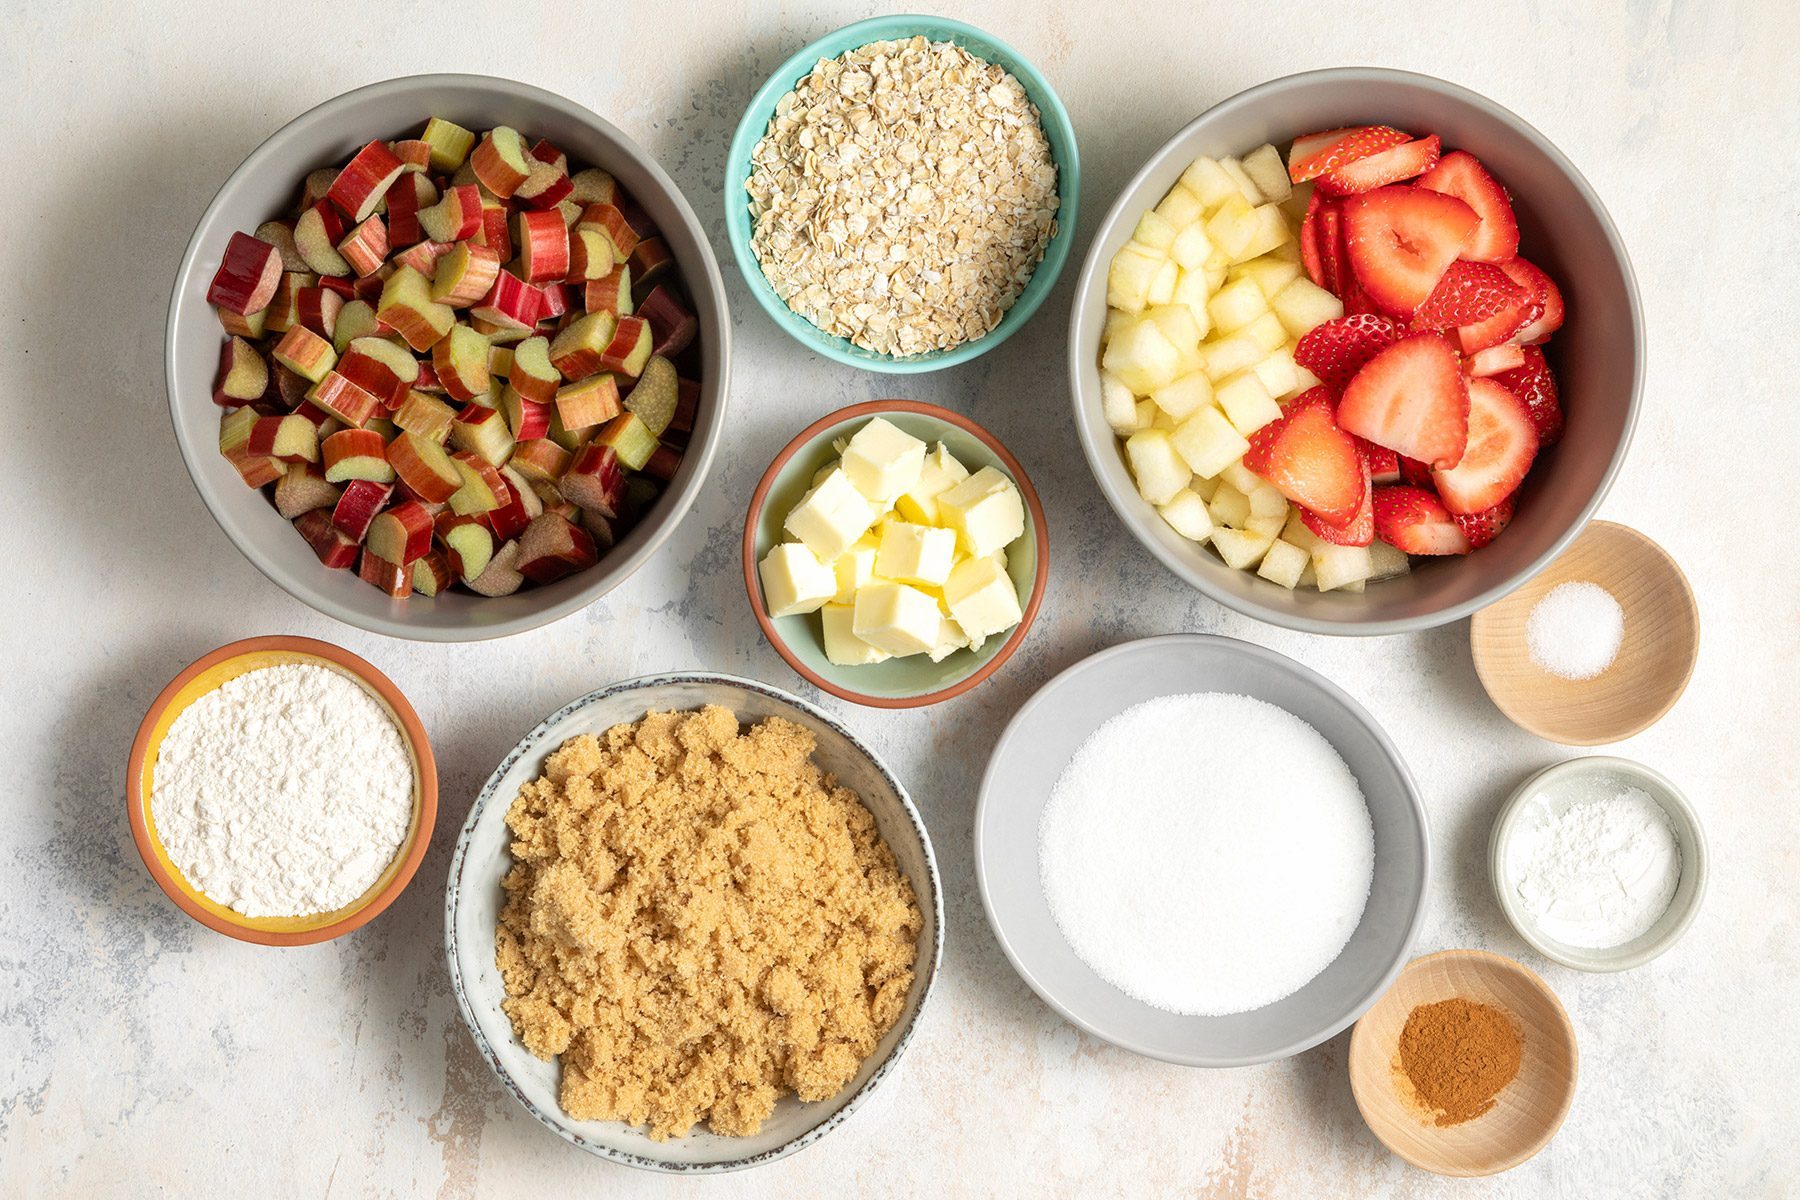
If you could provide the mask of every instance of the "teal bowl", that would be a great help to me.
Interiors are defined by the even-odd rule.
[[[1010,46],[965,23],[930,15],[892,15],[855,22],[809,44],[784,62],[753,96],[734,134],[728,154],[724,192],[726,224],[732,251],[753,297],[781,329],[815,353],[850,366],[888,373],[923,373],[976,358],[1008,338],[1028,321],[1050,292],[1068,256],[1078,213],[1080,170],[1075,131],[1067,111],[1045,77]],[[752,225],[746,188],[753,149],[767,130],[779,101],[821,62],[876,41],[916,37],[953,42],[978,57],[1001,66],[1018,80],[1036,107],[1058,171],[1058,227],[1026,287],[996,327],[982,338],[945,350],[901,357],[876,354],[825,332],[789,308],[768,283],[750,246]]]
[[[778,454],[760,480],[749,505],[743,536],[744,579],[752,610],[770,644],[798,674],[827,693],[855,703],[877,708],[909,708],[933,704],[961,695],[995,673],[1023,641],[1040,607],[1047,581],[1049,549],[1046,521],[1041,501],[1019,462],[988,431],[961,415],[933,404],[893,399],[859,403],[831,413],[803,430]],[[763,599],[757,564],[783,539],[782,527],[788,513],[810,488],[813,477],[839,454],[833,444],[878,415],[930,445],[940,441],[973,472],[989,465],[1008,474],[1019,488],[1028,514],[1023,535],[1007,548],[1008,572],[1018,590],[1023,619],[1004,637],[989,638],[980,651],[962,648],[935,664],[922,654],[854,667],[833,664],[825,656],[822,627],[816,613],[771,619]]]

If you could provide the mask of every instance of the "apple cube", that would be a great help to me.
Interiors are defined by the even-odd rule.
[[[1260,232],[1261,220],[1253,207],[1233,185],[1232,194],[1227,197],[1206,221],[1205,232],[1216,249],[1230,262],[1238,262],[1256,256],[1245,252]]]
[[[1167,260],[1163,254],[1135,242],[1129,242],[1115,254],[1108,271],[1107,303],[1111,307],[1127,312],[1139,312],[1146,306],[1151,288],[1161,268]]]
[[[1268,353],[1257,340],[1247,335],[1239,334],[1206,343],[1201,348],[1202,368],[1216,385],[1228,377],[1252,367],[1266,357]]]
[[[1227,565],[1237,570],[1246,570],[1256,566],[1273,543],[1273,539],[1266,535],[1249,531],[1221,528],[1215,530],[1211,540],[1213,546]]]
[[[1213,403],[1214,391],[1212,384],[1203,371],[1196,370],[1175,380],[1152,393],[1151,399],[1161,411],[1178,423],[1185,420],[1201,409]]]
[[[1165,256],[1181,229],[1153,209],[1141,216],[1130,240]]]
[[[1241,279],[1227,285],[1212,295],[1207,306],[1213,327],[1222,333],[1229,334],[1245,327],[1269,312],[1268,300],[1253,280]]]
[[[1175,290],[1169,303],[1183,305],[1193,314],[1202,337],[1206,336],[1211,328],[1211,317],[1207,307],[1213,287],[1203,270],[1189,269],[1180,273]]]
[[[1372,557],[1367,547],[1335,545],[1321,541],[1312,549],[1312,564],[1315,571],[1317,588],[1320,592],[1335,590],[1366,581],[1373,573]]]
[[[1235,157],[1227,157],[1219,160],[1220,168],[1230,177],[1238,192],[1253,205],[1262,205],[1267,199],[1245,169],[1241,161]]]
[[[1231,198],[1243,199],[1242,193],[1230,175],[1224,171],[1218,161],[1208,157],[1202,156],[1194,161],[1181,176],[1179,183],[1196,197],[1205,212],[1213,212]]]
[[[1126,458],[1141,494],[1148,503],[1159,506],[1168,503],[1187,483],[1192,471],[1188,463],[1176,448],[1171,434],[1162,430],[1150,429],[1131,435],[1125,443]]]
[[[1289,542],[1279,539],[1273,541],[1265,553],[1257,572],[1259,576],[1287,589],[1292,589],[1296,587],[1310,560],[1307,551]]]
[[[1208,502],[1209,515],[1215,524],[1240,529],[1244,527],[1250,516],[1250,502],[1246,493],[1228,482],[1221,482]]]
[[[1178,230],[1184,230],[1202,219],[1205,213],[1204,205],[1194,193],[1184,186],[1176,184],[1156,207],[1155,211]]]
[[[1117,435],[1128,436],[1141,428],[1137,420],[1137,400],[1133,392],[1116,375],[1103,371],[1100,376],[1101,388],[1101,408],[1103,417]]]
[[[1209,479],[1230,464],[1239,460],[1248,448],[1248,442],[1219,409],[1209,407],[1200,410],[1179,425],[1171,437],[1172,445],[1195,474]]]
[[[1370,570],[1369,581],[1376,581],[1404,575],[1410,572],[1410,558],[1406,553],[1387,543],[1376,539],[1366,548],[1370,557]]]
[[[1292,280],[1270,300],[1270,305],[1291,337],[1297,340],[1317,326],[1329,320],[1341,318],[1344,314],[1342,300],[1302,277]]]
[[[1242,159],[1242,169],[1255,186],[1265,202],[1278,204],[1287,200],[1292,192],[1292,183],[1280,151],[1274,146],[1266,144],[1253,151]]]
[[[1214,530],[1214,525],[1206,504],[1200,495],[1185,486],[1165,503],[1159,507],[1159,511],[1167,523],[1180,535],[1196,542],[1204,543],[1210,538]]]
[[[1202,267],[1213,252],[1214,248],[1201,222],[1197,220],[1180,230],[1172,241],[1168,251],[1170,258],[1184,270],[1190,270]]]
[[[1231,269],[1231,275],[1252,280],[1267,298],[1272,298],[1301,273],[1301,264],[1266,254],[1241,263]]]
[[[1290,347],[1284,345],[1250,369],[1269,394],[1279,400],[1298,394],[1300,375]]]
[[[1182,361],[1182,351],[1172,344],[1155,321],[1139,320],[1120,329],[1106,348],[1102,361],[1103,368],[1118,376],[1135,394],[1148,395],[1177,377]]]
[[[1239,433],[1247,436],[1282,416],[1281,409],[1254,371],[1242,371],[1221,382],[1215,392],[1216,403]]]

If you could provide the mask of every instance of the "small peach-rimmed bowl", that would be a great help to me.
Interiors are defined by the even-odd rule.
[[[430,842],[437,812],[437,778],[433,754],[423,726],[407,700],[389,679],[360,657],[326,642],[300,637],[266,636],[229,643],[200,658],[175,677],[154,700],[138,730],[130,752],[127,782],[127,804],[133,839],[154,881],[180,909],[205,926],[236,939],[263,945],[298,946],[328,941],[363,926],[392,903],[411,880]],[[232,679],[257,669],[288,664],[310,664],[334,670],[358,683],[389,713],[411,753],[414,776],[413,814],[409,831],[394,859],[364,895],[340,910],[297,917],[251,918],[217,903],[185,879],[170,859],[155,828],[151,810],[155,768],[161,744],[174,720],[193,702]]]
[[[890,399],[855,404],[827,415],[800,432],[775,458],[755,488],[746,517],[743,539],[744,578],[752,610],[770,644],[798,674],[827,693],[866,706],[891,709],[927,706],[959,696],[991,676],[1018,648],[1036,617],[1047,582],[1049,541],[1042,503],[1020,463],[992,434],[968,418],[944,408],[921,402]],[[929,444],[944,442],[950,452],[973,471],[989,465],[1004,472],[1017,484],[1028,512],[1024,534],[1007,548],[1007,570],[1018,590],[1023,619],[1003,638],[990,638],[980,651],[961,649],[935,664],[922,654],[861,666],[839,666],[826,659],[818,618],[812,614],[772,619],[764,602],[758,568],[761,559],[781,540],[784,517],[808,490],[815,474],[839,454],[833,444],[878,415]]]

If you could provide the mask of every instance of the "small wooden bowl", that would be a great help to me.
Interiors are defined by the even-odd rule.
[[[1543,572],[1505,598],[1474,615],[1471,625],[1471,646],[1475,668],[1491,700],[1516,725],[1543,738],[1568,745],[1589,746],[1615,742],[1645,730],[1662,718],[1680,698],[1694,670],[1699,647],[1699,620],[1696,599],[1681,569],[1661,547],[1633,528],[1597,520]],[[1596,583],[1614,596],[1625,613],[1623,637],[1615,662],[1599,675],[1587,680],[1566,680],[1538,666],[1531,659],[1526,626],[1534,606],[1556,585],[1580,581]]]
[[[1367,1125],[1389,1149],[1413,1165],[1438,1174],[1463,1177],[1490,1175],[1513,1168],[1535,1155],[1557,1133],[1573,1102],[1578,1061],[1574,1029],[1559,999],[1536,973],[1506,957],[1480,950],[1448,950],[1416,959],[1404,969],[1392,987],[1354,1027],[1348,1062],[1354,1098]],[[1492,1110],[1459,1125],[1438,1127],[1414,1098],[1398,1064],[1398,1043],[1408,1016],[1416,1006],[1459,997],[1500,1008],[1511,1016],[1523,1039],[1522,1062],[1517,1076],[1499,1095]]]
[[[425,731],[412,707],[394,684],[365,660],[335,645],[310,638],[268,635],[224,645],[194,662],[173,679],[150,706],[131,746],[127,777],[128,816],[134,841],[154,881],[178,907],[205,926],[239,940],[270,946],[301,946],[327,941],[362,927],[391,904],[410,882],[429,845],[437,810],[437,780],[434,757]],[[169,857],[156,830],[150,804],[159,748],[175,718],[199,697],[254,669],[298,663],[316,665],[337,671],[358,683],[388,711],[411,753],[414,770],[413,813],[408,835],[383,873],[363,895],[340,910],[297,917],[247,917],[207,897],[181,874]]]

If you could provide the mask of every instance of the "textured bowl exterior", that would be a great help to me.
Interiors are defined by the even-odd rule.
[[[177,274],[167,322],[166,384],[176,437],[197,490],[225,534],[265,575],[298,599],[325,614],[372,632],[425,641],[472,641],[505,636],[537,627],[586,607],[633,574],[668,538],[699,493],[723,427],[728,378],[729,322],[722,279],[702,225],[667,173],[617,128],[562,96],[512,81],[476,75],[419,75],[376,83],[336,97],[302,114],[273,134],[229,177],[202,216]],[[648,514],[595,567],[555,583],[497,599],[457,593],[394,600],[348,571],[329,571],[259,492],[246,486],[217,450],[219,410],[210,399],[223,333],[204,296],[230,233],[248,230],[288,210],[306,172],[322,164],[341,160],[371,138],[407,134],[434,114],[478,130],[504,123],[556,142],[574,159],[605,167],[636,198],[667,238],[698,316],[704,369],[695,429],[679,470]]]
[[[1046,78],[1014,49],[981,30],[953,19],[927,15],[895,15],[873,18],[846,26],[803,47],[775,70],[751,100],[733,136],[727,158],[724,199],[727,232],[732,250],[752,296],[778,326],[810,351],[843,364],[884,373],[909,374],[933,371],[973,359],[1000,344],[1022,327],[1047,297],[1069,254],[1078,215],[1080,184],[1079,154],[1072,119]],[[981,338],[947,350],[902,357],[874,353],[823,331],[787,306],[766,279],[750,245],[753,230],[746,190],[752,152],[767,130],[779,101],[819,63],[876,41],[916,37],[956,43],[975,56],[1003,67],[1018,80],[1040,112],[1040,120],[1058,168],[1058,228],[1027,286],[994,329]]]
[[[1047,1004],[1084,1030],[1132,1052],[1186,1066],[1235,1067],[1283,1058],[1316,1046],[1346,1028],[1381,997],[1402,969],[1423,921],[1430,868],[1429,824],[1422,799],[1398,750],[1365,709],[1335,685],[1292,659],[1255,645],[1217,636],[1183,634],[1127,642],[1090,656],[1051,680],[1020,709],[997,742],[982,782],[975,820],[974,859],[982,899],[998,942],[1022,978]],[[1142,1003],[1103,980],[1074,954],[1050,913],[1039,873],[1038,834],[1042,810],[1072,755],[1097,727],[1127,707],[1157,697],[1210,690],[1247,695],[1277,705],[1309,724],[1331,743],[1359,781],[1375,830],[1375,866],[1370,895],[1358,927],[1340,955],[1308,984],[1284,999],[1250,1012],[1216,1017],[1177,1015]]]
[[[677,673],[625,681],[578,698],[547,717],[506,756],[478,795],[459,836],[450,866],[445,913],[446,948],[453,991],[477,1048],[507,1090],[543,1125],[586,1152],[637,1168],[671,1173],[714,1174],[746,1169],[785,1157],[823,1138],[870,1096],[899,1061],[917,1028],[940,967],[944,932],[942,896],[936,860],[925,824],[895,774],[833,717],[787,693],[756,681],[721,674]],[[536,1058],[520,1044],[500,1006],[505,992],[495,961],[495,932],[502,900],[501,879],[511,864],[505,816],[521,785],[538,777],[548,754],[570,738],[638,720],[650,711],[693,710],[712,703],[731,708],[746,724],[777,715],[806,727],[818,738],[813,760],[860,796],[913,888],[924,919],[912,987],[902,1016],[839,1096],[809,1105],[785,1095],[758,1134],[725,1138],[700,1127],[685,1138],[656,1142],[641,1130],[619,1122],[573,1121],[558,1105],[559,1066]]]
[[[1412,632],[1457,620],[1501,598],[1547,565],[1581,531],[1600,503],[1623,461],[1637,415],[1644,368],[1644,329],[1636,282],[1622,241],[1598,196],[1560,151],[1520,117],[1475,93],[1429,76],[1376,68],[1341,68],[1287,76],[1247,90],[1211,108],[1170,140],[1128,184],[1099,226],[1076,287],[1070,323],[1070,373],[1077,431],[1099,486],[1127,529],[1174,573],[1215,600],[1246,615],[1304,632],[1358,636]],[[1406,577],[1370,585],[1362,594],[1289,590],[1224,564],[1210,551],[1177,535],[1136,491],[1115,436],[1101,415],[1098,355],[1105,314],[1106,270],[1143,211],[1157,203],[1195,156],[1239,154],[1267,141],[1279,146],[1308,131],[1362,123],[1385,123],[1442,136],[1445,145],[1472,151],[1511,189],[1527,255],[1559,281],[1567,303],[1567,322],[1545,348],[1563,396],[1568,425],[1562,441],[1544,453],[1521,491],[1515,519],[1504,536],[1472,556],[1421,563]]]

